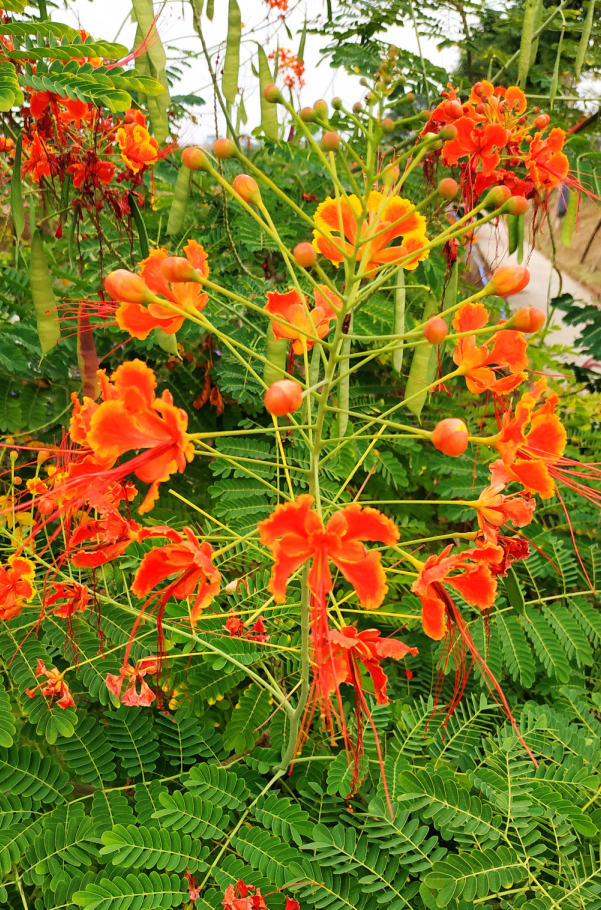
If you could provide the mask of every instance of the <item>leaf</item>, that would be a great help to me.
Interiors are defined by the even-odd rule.
[[[183,892],[181,886],[181,876],[175,873],[170,874],[153,871],[148,875],[142,872],[137,875],[129,874],[123,877],[117,876],[109,880],[104,873],[99,874],[97,882],[87,883],[84,890],[75,892],[72,896],[73,903],[88,910],[125,910],[125,908],[132,908],[148,910],[159,907],[163,910],[172,907],[178,907],[188,899],[187,891]]]
[[[303,880],[306,875],[301,865],[302,856],[296,849],[284,843],[278,838],[271,835],[257,827],[245,827],[240,829],[236,835],[232,837],[232,846],[251,866],[265,875],[279,888],[291,882]]]
[[[197,838],[214,839],[220,839],[224,833],[221,826],[225,825],[228,817],[222,811],[221,807],[191,794],[175,790],[173,794],[162,793],[160,797],[160,803],[162,807],[153,813],[153,818],[159,820],[161,827],[174,829]]]
[[[260,733],[260,729],[269,716],[271,710],[269,693],[253,683],[247,689],[242,696],[227,725],[224,734],[224,744],[227,748],[236,752],[243,752],[252,748]]]
[[[327,779],[327,794],[332,795],[337,793],[344,797],[350,796],[352,789],[352,783],[355,771],[354,760],[349,761],[345,751],[338,754],[334,760],[329,765]],[[359,766],[357,773],[360,780],[363,779],[367,771],[367,766],[365,760],[361,760]]]
[[[498,630],[505,663],[513,679],[518,680],[522,686],[528,688],[532,686],[536,677],[534,662],[532,656],[522,624],[515,615],[505,617],[498,612],[495,616],[495,622]]]
[[[241,15],[237,0],[229,0],[228,17],[228,28],[222,80],[222,89],[225,100],[232,106],[235,102],[238,89],[238,82],[240,59],[241,29]]]
[[[559,641],[543,615],[531,607],[527,607],[525,629],[533,644],[535,652],[547,672],[560,682],[565,683],[570,682],[571,671],[563,649]]]
[[[192,873],[205,871],[207,867],[205,860],[209,852],[209,848],[192,839],[189,834],[182,835],[177,831],[167,831],[157,828],[148,828],[132,825],[117,825],[110,831],[105,831],[102,835],[103,846],[100,851],[101,856],[110,857],[113,865],[125,868],[146,869],[158,869],[170,872],[182,873],[187,870]]]
[[[521,863],[515,850],[504,845],[495,849],[476,850],[458,855],[449,855],[443,860],[434,864],[432,871],[424,877],[424,886],[437,892],[436,907],[446,907],[454,897],[471,903],[477,895],[481,900],[489,894],[511,889],[513,885],[525,879],[528,873],[526,865]]]
[[[141,708],[121,706],[117,711],[109,711],[104,714],[108,728],[108,738],[128,775],[132,777],[142,773],[146,774],[154,770],[159,754],[157,743],[157,735],[152,725],[150,715]]]
[[[504,589],[511,606],[516,613],[521,615],[525,615],[525,597],[514,570],[510,565],[507,569],[503,582]]]
[[[217,806],[230,809],[239,809],[244,807],[249,796],[249,792],[245,782],[234,773],[216,765],[205,764],[195,765],[190,771],[189,777],[183,781],[185,787],[193,794]]]
[[[38,334],[43,356],[56,345],[60,337],[60,332],[56,315],[52,312],[56,305],[53,289],[44,251],[43,239],[40,231],[36,229],[33,235],[31,243],[31,253],[29,274],[31,291],[36,315]]]
[[[264,89],[269,85],[273,83],[273,80],[266,54],[262,46],[258,44],[258,62],[260,89],[261,123],[261,127],[266,138],[277,141],[279,137],[279,131],[276,105],[269,102],[264,98]]]
[[[0,682],[0,747],[9,748],[12,746],[16,730],[16,722],[11,709],[9,694],[5,691],[3,683]]]

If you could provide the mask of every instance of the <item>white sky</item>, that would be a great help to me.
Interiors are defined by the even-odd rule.
[[[239,85],[245,87],[244,100],[249,119],[246,129],[252,129],[260,120],[258,82],[250,67],[250,59],[254,56],[256,66],[256,42],[260,40],[268,54],[277,47],[277,42],[296,53],[305,16],[311,19],[325,9],[325,0],[290,0],[286,22],[293,36],[290,41],[275,10],[270,12],[266,0],[238,0],[244,25]],[[155,11],[163,10],[159,20],[159,30],[164,44],[188,49],[197,54],[178,85],[171,90],[173,94],[198,94],[208,103],[198,109],[199,127],[185,130],[185,141],[204,142],[215,134],[212,88],[199,40],[193,30],[190,3],[179,0],[155,3]],[[55,19],[87,30],[94,37],[118,41],[132,48],[136,28],[129,19],[129,0],[67,0],[69,9],[54,12]],[[320,50],[327,42],[323,37],[308,35],[305,49],[306,83],[300,94],[301,104],[308,105],[320,97],[328,100],[338,95],[349,105],[360,99],[366,91],[359,85],[358,77],[349,76],[344,70],[331,68],[321,57]],[[202,22],[207,45],[212,52],[226,38],[228,0],[215,0],[215,15],[211,23],[203,13]],[[390,28],[381,38],[417,54],[417,44],[413,26]],[[451,69],[457,57],[454,50],[438,51],[434,40],[421,38],[424,58]],[[223,133],[224,125],[220,118],[219,130]],[[449,30],[454,31],[453,24],[449,22]]]

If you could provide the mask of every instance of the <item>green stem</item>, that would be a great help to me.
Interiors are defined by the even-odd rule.
[[[297,747],[302,719],[307,703],[309,691],[310,669],[310,594],[308,586],[308,569],[305,565],[301,579],[301,614],[300,618],[301,630],[301,669],[300,673],[301,689],[296,708],[290,718],[290,726],[288,743],[279,767],[283,772],[287,771],[293,759]]]

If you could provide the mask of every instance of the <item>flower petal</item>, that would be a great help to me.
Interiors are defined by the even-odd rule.
[[[380,553],[374,550],[369,550],[363,559],[353,562],[348,562],[337,556],[330,554],[332,561],[354,588],[358,596],[360,605],[367,610],[376,609],[381,605],[388,590],[386,583],[386,576],[382,566]]]

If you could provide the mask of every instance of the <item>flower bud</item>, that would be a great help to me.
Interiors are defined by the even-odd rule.
[[[402,100],[406,101],[409,103],[411,103],[415,101],[415,94],[411,92],[405,94]]]
[[[477,82],[473,87],[473,92],[476,96],[481,97],[484,93],[484,87],[482,82]]]
[[[336,97],[334,98],[333,98],[331,103],[333,109],[338,111],[342,109],[343,103],[341,98],[337,97]]]
[[[442,140],[447,141],[454,140],[457,136],[457,128],[452,124],[445,124],[441,129],[438,135]]]
[[[353,113],[358,114],[362,112],[363,110],[363,106],[361,102],[357,102],[353,105],[352,109]]]
[[[334,152],[338,149],[340,142],[340,137],[336,132],[330,131],[323,134],[321,141],[322,148],[326,151],[330,152]]]
[[[277,103],[283,101],[283,96],[278,88],[275,84],[267,85],[263,91],[263,95],[264,99],[270,103]]]
[[[381,178],[383,185],[388,187],[393,185],[399,180],[400,174],[400,169],[396,164],[385,169],[381,174]]]
[[[495,271],[486,287],[489,293],[493,293],[505,297],[518,293],[528,285],[530,278],[528,269],[522,266],[516,265],[509,265],[501,267]]]
[[[437,189],[439,194],[445,199],[450,201],[455,198],[459,189],[459,185],[456,180],[450,177],[442,179],[439,183]]]
[[[486,206],[489,207],[499,208],[511,198],[511,192],[507,186],[496,186],[490,190],[483,201]]]
[[[37,459],[38,463],[42,463],[50,457],[50,452],[46,449],[40,449],[37,455]]]
[[[448,333],[448,329],[445,320],[438,316],[434,316],[429,319],[424,328],[424,335],[427,341],[433,345],[438,345],[445,339]]]
[[[542,130],[546,128],[550,122],[551,119],[549,114],[543,113],[536,117],[534,121],[534,125],[537,129]]]
[[[309,268],[315,264],[317,257],[317,252],[314,246],[308,242],[301,242],[295,246],[293,253],[294,260],[300,267]]]
[[[313,104],[313,109],[318,117],[327,119],[328,113],[328,106],[327,102],[323,99],[319,99]]]
[[[359,84],[364,87],[367,87],[369,83],[366,77],[361,77],[360,81],[359,79]]]
[[[182,163],[192,171],[201,171],[207,169],[208,159],[204,151],[196,146],[191,146],[184,149],[182,155]]]
[[[299,383],[293,380],[284,379],[275,382],[265,391],[264,400],[266,410],[274,416],[283,416],[299,409],[302,403],[302,388]]]
[[[514,315],[512,322],[514,328],[528,334],[534,333],[540,331],[546,322],[546,316],[544,312],[538,308],[534,307],[520,308]]]
[[[512,196],[507,202],[505,207],[508,214],[515,215],[524,215],[528,209],[528,200],[523,196]]]
[[[15,450],[11,450],[9,454],[10,461],[14,464],[17,460],[19,456],[19,452]]]
[[[44,516],[48,516],[53,512],[54,508],[53,502],[47,498],[41,498],[36,502],[36,506],[38,511],[40,515]]]
[[[457,100],[449,100],[444,103],[443,107],[444,111],[449,118],[453,119],[457,119],[463,116],[463,108],[461,103]]]
[[[425,133],[423,137],[422,138],[427,141],[431,143],[437,142],[439,139],[439,134],[432,131],[428,131],[430,132]]]
[[[389,134],[393,132],[395,128],[395,121],[391,118],[387,117],[382,120],[381,125],[382,129],[385,134]]]
[[[183,257],[170,256],[166,258],[162,261],[160,266],[162,274],[168,282],[175,283],[194,281],[198,279],[198,273],[187,259]]]
[[[220,138],[214,142],[212,151],[215,156],[216,157],[223,160],[231,158],[235,156],[237,151],[235,144],[232,140],[225,138]]]
[[[106,291],[117,302],[137,304],[146,303],[154,297],[140,276],[124,269],[118,269],[109,273],[106,277],[104,282]]]
[[[376,104],[378,100],[378,95],[374,92],[370,92],[365,96],[365,100],[368,106],[372,106]]]
[[[468,443],[468,432],[467,427],[463,420],[456,418],[446,418],[439,422],[431,434],[431,440],[434,446],[445,455],[455,457],[461,455],[466,450]]]
[[[316,117],[315,111],[310,107],[305,107],[301,109],[299,116],[305,122],[311,122],[315,121]]]
[[[261,195],[259,187],[254,178],[245,174],[241,174],[236,176],[233,182],[233,188],[244,201],[248,203],[257,204],[261,203]]]
[[[427,122],[429,121],[431,116],[431,112],[428,110],[423,110],[419,112],[419,117],[422,121]],[[408,98],[408,95],[404,97]]]

